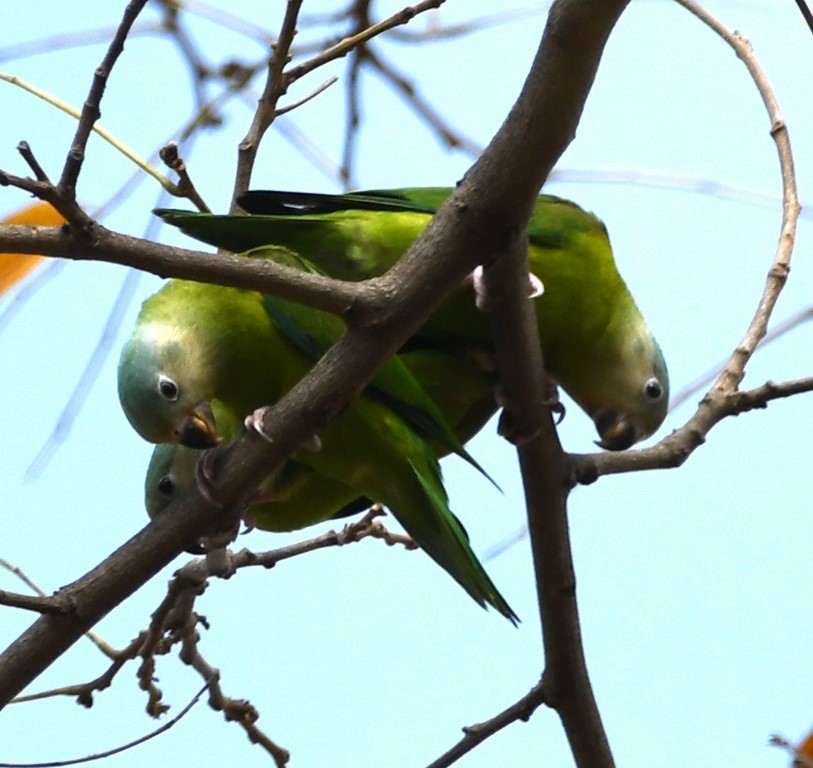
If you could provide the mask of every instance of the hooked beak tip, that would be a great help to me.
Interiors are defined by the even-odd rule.
[[[215,418],[210,404],[206,402],[194,407],[189,413],[178,431],[179,442],[188,448],[201,449],[213,448],[218,445],[221,440],[217,435]]]
[[[601,409],[592,417],[602,440],[595,441],[596,445],[606,450],[617,451],[628,449],[637,442],[640,436],[634,423],[624,411],[612,408]]]

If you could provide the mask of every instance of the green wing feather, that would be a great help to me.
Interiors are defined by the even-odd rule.
[[[455,453],[476,469],[499,490],[499,486],[465,448],[434,401],[400,358],[396,356],[390,358],[379,370],[364,392],[385,403],[428,439],[441,447],[444,453]],[[315,362],[332,346],[336,343],[345,330],[344,322],[335,315],[272,295],[265,295],[264,302],[266,309],[276,325],[289,340]],[[289,250],[280,248],[263,248],[248,252],[247,256],[257,256],[270,259],[293,268],[317,274],[322,274],[314,265]]]

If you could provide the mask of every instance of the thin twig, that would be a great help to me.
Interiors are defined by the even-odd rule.
[[[83,683],[75,684],[15,697],[11,702],[17,704],[61,696],[75,697],[78,704],[88,708],[93,707],[93,694],[107,689],[112,683],[116,675],[128,661],[136,658],[143,639],[143,632],[125,648],[120,651],[116,651],[112,657],[112,662],[104,672],[94,679]]]
[[[202,212],[211,213],[211,210],[198,192],[192,180],[187,167],[180,154],[177,142],[173,141],[168,143],[159,150],[159,156],[166,165],[177,173],[179,178],[178,189],[181,195],[187,198]]]
[[[148,734],[128,743],[103,752],[75,759],[32,763],[0,763],[0,768],[59,768],[63,766],[75,765],[107,758],[138,746],[167,731],[179,722],[192,708],[207,689],[205,685],[176,716]]]
[[[44,227],[35,232],[31,228],[19,225],[0,225],[0,248],[3,252],[44,254],[85,261],[98,260],[132,267],[164,277],[176,277],[271,293],[338,314],[342,314],[352,307],[367,305],[371,307],[386,300],[386,294],[379,289],[381,280],[377,277],[361,283],[341,281],[292,269],[263,258],[247,258],[223,252],[216,260],[209,253],[162,245],[155,242],[116,233],[96,223],[93,242],[87,242],[64,230],[47,231]],[[0,185],[5,178],[18,187],[32,192],[40,189],[36,182],[0,172]]]
[[[296,31],[297,19],[303,0],[288,0],[278,40],[272,47],[273,53],[269,60],[265,86],[259,101],[250,127],[245,137],[239,144],[238,161],[230,211],[235,211],[237,198],[249,188],[252,172],[261,141],[267,129],[273,122],[279,98],[285,93],[291,80],[283,75],[284,69],[290,58],[290,50]]]
[[[549,176],[545,184],[554,184],[559,182],[585,184],[618,184],[626,186],[636,186],[668,190],[684,191],[694,195],[702,195],[752,206],[772,210],[780,209],[782,205],[781,195],[776,195],[760,190],[722,182],[712,179],[679,173],[672,170],[629,167],[597,167],[591,168],[557,167]],[[813,221],[813,208],[803,204],[800,213],[800,218]]]
[[[71,199],[75,199],[75,188],[84,158],[86,145],[94,124],[99,119],[101,102],[107,82],[113,67],[124,48],[124,42],[135,20],[146,4],[148,0],[130,0],[125,10],[114,37],[101,64],[95,71],[91,87],[83,107],[82,114],[60,178],[59,187],[64,195]]]
[[[813,33],[813,14],[810,10],[805,1],[806,0],[796,0],[797,7],[798,7],[811,32]]]
[[[0,605],[28,610],[41,614],[50,613],[56,614],[65,612],[65,606],[49,597],[37,597],[0,590]]]
[[[407,23],[420,13],[440,7],[446,0],[424,0],[416,5],[407,7],[387,18],[363,30],[345,38],[313,58],[286,71],[286,76],[289,84],[297,80],[317,68],[331,61],[344,57],[360,45],[393,28]]]
[[[748,41],[737,33],[730,32],[720,22],[691,0],[676,0],[707,25],[727,43],[744,63],[757,87],[771,121],[770,133],[776,145],[779,159],[783,193],[783,213],[778,246],[759,305],[743,339],[734,352],[726,368],[713,388],[725,392],[733,392],[742,380],[746,365],[759,343],[765,335],[770,317],[779,295],[787,280],[800,212],[793,160],[788,131],[772,88],[765,73],[759,64]]]
[[[672,399],[669,406],[670,412],[675,410],[686,401],[716,379],[723,371],[727,361],[721,361],[711,369],[688,384],[677,393]],[[808,320],[813,319],[813,304],[805,309],[801,310],[769,332],[758,345],[758,349],[762,349],[768,345],[801,325]]]
[[[14,575],[20,580],[41,598],[48,598],[47,593],[38,585],[24,572],[20,568],[1,558],[0,559],[0,568],[4,568]],[[109,659],[113,659],[120,653],[99,636],[91,631],[86,633],[87,638]]]
[[[428,765],[427,768],[447,768],[481,743],[507,726],[518,721],[527,722],[537,708],[546,702],[544,682],[540,680],[526,695],[497,715],[486,721],[463,728],[464,736],[455,746]]]

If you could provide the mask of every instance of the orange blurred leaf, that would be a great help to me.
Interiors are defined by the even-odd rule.
[[[811,731],[797,748],[795,757],[800,760],[801,765],[813,765],[813,731]]]
[[[42,260],[43,256],[34,254],[0,253],[0,296],[18,283]],[[38,201],[2,219],[2,223],[6,224],[54,227],[64,225],[65,219],[49,203]]]

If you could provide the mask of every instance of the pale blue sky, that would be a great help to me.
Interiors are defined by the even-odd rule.
[[[784,766],[787,758],[764,745],[774,730],[799,739],[813,723],[810,588],[813,582],[811,490],[807,443],[812,400],[808,394],[723,423],[680,470],[613,477],[574,492],[569,506],[588,666],[617,763],[626,766]],[[258,706],[264,732],[292,751],[292,766],[425,765],[455,743],[461,727],[493,716],[533,687],[543,667],[528,544],[521,542],[486,566],[522,621],[519,629],[477,607],[427,558],[369,541],[349,548],[314,553],[265,572],[241,572],[228,583],[213,582],[197,608],[211,620],[200,649],[221,671],[224,691]],[[23,474],[50,432],[91,351],[126,272],[117,266],[71,263],[24,307],[0,338],[6,408],[0,412],[4,493],[0,554],[50,591],[77,578],[145,524],[141,483],[151,448],[130,429],[118,406],[115,383],[116,356],[140,303],[135,303],[71,436],[35,483],[23,483]],[[667,0],[633,1],[612,37],[576,138],[561,168],[657,170],[779,195],[778,168],[766,114],[744,67],[724,44],[685,11]],[[628,185],[556,183],[548,191],[574,199],[607,222],[619,265],[664,349],[675,391],[731,352],[752,316],[777,241],[781,211],[689,193]],[[486,143],[513,101],[537,46],[543,18],[537,16],[465,38],[413,48],[391,42],[384,49],[449,120],[477,142]],[[8,707],[0,717],[0,761],[60,760],[107,749],[154,729],[130,664],[89,712],[63,699]],[[793,142],[801,199],[813,201],[812,37],[791,0],[718,1],[707,7],[748,38],[775,88]],[[186,69],[167,42],[142,37],[129,42],[103,102],[103,124],[144,156],[177,132],[188,112]],[[453,184],[471,163],[465,155],[445,152],[397,99],[368,76],[356,184],[361,187]],[[457,459],[443,463],[452,502],[480,553],[517,529],[524,516],[514,451],[495,436],[492,423],[470,448],[505,491],[504,497]],[[269,759],[202,702],[173,731],[109,761],[110,767],[176,763],[269,765]],[[74,122],[7,85],[1,84],[0,168],[25,173],[14,146],[27,139],[48,172],[57,177],[74,129]],[[460,766],[567,766],[573,763],[556,716],[542,708],[529,723],[511,726],[459,762]],[[0,48],[51,33],[114,24],[125,3],[88,0],[79,6],[38,0],[3,14]],[[217,210],[228,203],[237,143],[245,132],[251,111],[235,103],[222,130],[204,134],[186,159],[205,198]],[[0,63],[1,68],[80,105],[104,48],[93,46]],[[273,134],[261,155],[253,186],[328,191],[338,187]],[[755,357],[745,385],[811,375],[811,329],[804,326]],[[339,84],[290,117],[335,163],[342,144],[343,95]],[[180,559],[97,626],[109,643],[122,647],[146,624]],[[101,141],[92,141],[78,192],[89,208],[102,204],[132,168]],[[791,277],[774,316],[778,322],[812,302],[811,224],[802,220]],[[91,679],[105,668],[104,658],[82,641],[30,687],[35,691]],[[104,222],[114,229],[142,235],[158,197],[150,180]],[[159,659],[160,685],[175,714],[201,685],[196,675],[173,657]],[[263,51],[210,23],[194,24],[202,48],[252,59]],[[589,452],[594,436],[590,421],[572,406],[559,433],[567,450]],[[443,24],[492,10],[494,3],[448,0],[438,17]],[[32,621],[28,614],[3,608],[0,641],[3,647]],[[298,538],[257,532],[239,542],[261,551]],[[291,89],[292,101],[344,69],[340,62]],[[25,203],[21,192],[0,188],[0,212]],[[691,405],[671,414],[659,437],[686,421]],[[145,275],[138,285],[139,301],[156,289],[160,281]],[[229,2],[235,13],[256,14],[258,3]],[[15,578],[0,570],[0,589],[22,590]],[[173,232],[162,230],[162,241],[191,244]],[[327,0],[305,1],[306,10],[333,7]],[[402,6],[381,1],[381,14]]]

